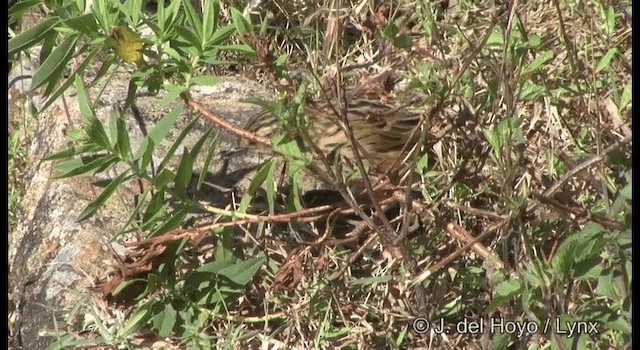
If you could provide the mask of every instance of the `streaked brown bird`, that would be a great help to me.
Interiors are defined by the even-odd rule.
[[[354,137],[361,147],[359,153],[362,160],[384,173],[399,171],[404,159],[419,141],[424,128],[425,114],[414,108],[394,105],[368,99],[355,98],[347,101],[347,118]],[[353,148],[336,112],[337,108],[335,101],[328,102],[308,103],[304,110],[309,122],[307,131],[310,140],[330,160],[336,161],[340,159],[351,165],[355,164]],[[245,124],[244,129],[262,137],[269,139],[281,131],[281,123],[269,111],[266,110],[250,118]],[[247,140],[242,139],[239,144],[246,147],[250,144]],[[427,133],[426,140],[431,137]]]

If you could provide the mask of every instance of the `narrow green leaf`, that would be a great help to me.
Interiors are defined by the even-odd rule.
[[[554,57],[554,52],[550,50],[540,52],[537,56],[533,61],[524,68],[522,72],[522,76],[524,76],[537,72],[543,65]]]
[[[183,226],[185,217],[186,218],[189,208],[186,207],[179,210],[171,216],[169,220],[163,222],[161,226],[150,234],[150,237],[154,237],[172,230]]]
[[[136,309],[133,314],[129,317],[128,321],[124,327],[122,333],[123,337],[136,331],[151,318],[151,306],[153,302],[152,301],[144,304]]]
[[[122,105],[122,110],[129,110],[133,104],[136,99],[136,94],[138,87],[138,82],[141,78],[135,75],[140,71],[134,73],[129,82],[127,92],[127,97],[123,106]]]
[[[57,179],[65,178],[87,173],[95,173],[105,169],[110,166],[118,162],[117,156],[108,155],[100,155],[92,157],[84,157],[75,159],[55,165],[62,173],[53,177]]]
[[[132,153],[130,142],[129,135],[126,128],[126,124],[123,118],[121,116],[117,121],[116,128],[117,126],[117,137],[118,143],[117,141],[116,148],[120,156],[123,161],[128,161]]]
[[[200,172],[196,188],[199,190],[201,187],[201,185],[205,179],[214,155],[216,154],[217,147],[217,138],[219,133],[217,130],[216,133],[213,137],[213,139],[210,145],[204,162],[202,168],[201,172]]]
[[[175,140],[169,149],[166,153],[157,170],[160,171],[164,169],[168,165],[175,153],[182,143],[183,141],[190,132],[195,125],[199,119],[194,119],[185,127],[184,127],[180,134]]]
[[[173,127],[182,112],[184,105],[183,103],[180,103],[172,110],[159,121],[158,121],[145,138],[149,138],[149,140],[153,142],[154,145],[159,145],[170,131]],[[140,155],[140,152],[146,150],[146,148],[140,147],[136,156]],[[160,166],[158,170],[162,170],[162,166]]]
[[[186,191],[189,185],[191,178],[193,174],[193,160],[190,152],[185,148],[182,155],[180,163],[178,167],[175,179],[175,185],[176,189],[180,195],[186,196]]]
[[[60,19],[57,17],[51,17],[28,29],[22,32],[9,40],[8,45],[8,54],[12,55],[16,53],[27,49],[37,44],[53,31],[53,28],[60,23]],[[28,6],[28,2],[23,1],[18,3],[13,7],[17,7],[19,4],[24,3],[23,5]]]
[[[235,33],[235,28],[233,24],[228,25],[218,29],[211,38],[209,42],[207,43],[207,47],[211,46],[212,45],[219,45],[226,41],[229,37]]]
[[[83,62],[79,65],[78,69],[67,78],[54,92],[49,95],[47,100],[42,106],[39,112],[46,110],[51,104],[55,102],[59,102],[59,96],[63,94],[75,81],[77,76],[83,76],[83,74],[88,65],[93,62],[93,58],[99,51],[98,47],[95,50],[88,54]]]
[[[99,32],[99,28],[94,15],[90,13],[89,14],[83,15],[65,20],[64,23],[66,25],[70,28],[85,35],[91,39],[95,39],[100,36]]]
[[[618,54],[618,51],[616,47],[609,49],[606,54],[602,57],[598,64],[596,68],[596,73],[598,73],[604,69],[608,67],[610,67],[612,59]]]
[[[158,104],[159,108],[164,108],[168,106],[180,97],[180,94],[186,89],[182,86],[178,85],[172,85],[174,84],[166,86],[166,93],[159,103]]]
[[[142,0],[128,0],[124,2],[116,2],[121,12],[126,16],[128,24],[132,27],[134,27],[139,23],[140,17],[144,10]]]
[[[202,23],[200,19],[200,15],[196,9],[195,9],[190,1],[183,1],[184,12],[186,16],[188,24],[190,24],[189,29],[185,28],[183,29],[187,29],[187,32],[191,33],[193,38],[195,39],[195,43],[194,47],[200,48],[201,46],[203,35],[202,27],[203,27]]]
[[[245,213],[250,204],[254,195],[257,190],[264,182],[267,179],[270,168],[276,163],[276,159],[272,159],[261,166],[257,171],[252,180],[246,193],[244,194],[238,209],[239,213]]]
[[[236,29],[237,33],[241,35],[245,33],[249,33],[253,34],[253,27],[240,11],[232,7],[231,10],[232,21]]]
[[[197,159],[204,144],[214,130],[214,126],[210,126],[205,132],[196,142],[192,148],[191,151],[192,157],[194,160]]]
[[[388,276],[380,276],[361,278],[356,279],[352,281],[352,285],[371,285],[376,284],[385,283],[389,282],[392,278],[393,277],[386,275]]]
[[[94,201],[91,202],[81,213],[76,220],[77,222],[81,222],[85,220],[94,215],[97,210],[104,205],[104,204],[110,197],[114,192],[123,182],[128,180],[131,176],[129,171],[125,171],[119,176],[111,181]]]
[[[84,153],[95,152],[100,150],[101,148],[94,144],[84,144],[80,145],[77,145],[58,152],[52,154],[42,159],[46,161],[69,158],[80,155]]]
[[[155,146],[152,140],[146,137],[145,138],[140,148],[141,149],[145,149],[140,158],[134,158],[134,163],[137,167],[136,172],[140,177],[143,174],[147,173],[147,169],[151,163],[153,159],[153,153]]]
[[[143,215],[143,229],[147,230],[151,230],[151,224],[161,217],[163,217],[165,213],[165,209],[168,205],[165,200],[165,192],[161,191],[154,194],[149,203]]]
[[[199,37],[188,27],[180,26],[176,26],[176,28],[175,29],[181,39],[184,39],[189,46],[197,49],[200,50],[201,43]]]
[[[257,52],[250,46],[246,44],[232,44],[228,45],[214,45],[213,47],[218,50],[223,51],[229,51],[242,53],[251,57],[257,57]]]
[[[116,61],[116,57],[114,53],[109,53],[102,61],[102,63],[98,71],[95,75],[93,79],[88,85],[89,87],[93,86],[98,82],[99,82],[101,78],[105,76],[108,71],[109,73],[109,69]]]
[[[40,5],[42,2],[42,0],[23,0],[21,1],[16,1],[13,6],[9,10],[9,24],[11,25],[21,19],[25,14],[27,12],[37,5]]]
[[[86,124],[86,130],[89,137],[94,143],[99,145],[108,150],[111,146],[107,135],[102,124],[95,116],[93,108],[90,103],[88,95],[81,77],[77,74],[74,80],[80,112]]]
[[[275,199],[276,195],[275,182],[274,176],[276,167],[276,163],[272,162],[268,170],[266,181],[266,185],[265,187],[266,191],[269,214],[272,215],[275,213]]]
[[[117,137],[117,129],[116,122],[117,124],[118,113],[115,111],[111,111],[109,121],[109,129],[108,127],[109,134],[110,146],[114,148],[118,142]]]
[[[64,334],[61,336],[56,335],[57,337],[56,341],[47,347],[46,350],[63,350],[73,348],[82,348],[82,345],[91,346],[91,342],[87,340],[79,340],[70,334]]]
[[[125,222],[117,232],[110,237],[109,243],[110,243],[121,237],[122,234],[126,233],[131,224],[135,220],[139,220],[140,215],[143,206],[147,203],[146,200],[147,197],[152,190],[148,187],[138,198],[137,202],[138,202],[133,210],[130,210],[127,218]]]
[[[606,33],[610,38],[615,31],[615,23],[616,21],[615,10],[613,6],[609,5],[606,10],[605,17],[605,25]]]
[[[38,69],[34,75],[30,92],[35,90],[46,83],[52,82],[58,80],[67,66],[73,54],[79,38],[78,36],[72,36],[67,38],[58,46],[51,53]]]
[[[209,0],[204,2],[203,11],[203,34],[202,47],[205,48],[206,44],[215,32],[218,24],[218,20],[220,11],[220,4],[218,0]]]

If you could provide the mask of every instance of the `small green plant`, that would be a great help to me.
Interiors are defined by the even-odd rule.
[[[110,302],[131,306],[131,314],[108,319],[91,302],[69,314],[70,323],[82,318],[81,327],[90,337],[61,332],[51,350],[83,345],[140,346],[136,336],[143,330],[187,349],[278,344],[314,347],[420,347],[465,348],[479,341],[473,334],[421,334],[411,324],[419,316],[452,329],[463,320],[498,320],[527,327],[525,333],[495,332],[488,338],[493,349],[621,348],[631,340],[630,160],[630,42],[626,17],[612,6],[596,1],[584,6],[558,1],[543,7],[530,3],[503,7],[463,1],[448,9],[423,1],[401,1],[370,8],[364,3],[320,4],[278,3],[243,12],[220,1],[158,1],[155,11],[146,11],[142,0],[94,0],[90,9],[84,1],[46,1],[47,11],[38,24],[10,37],[8,54],[15,62],[20,55],[38,55],[40,65],[28,93],[48,96],[39,112],[51,105],[70,87],[75,90],[84,124],[69,131],[73,145],[46,158],[56,162],[57,178],[99,174],[118,168],[118,175],[103,183],[102,191],[77,218],[81,221],[92,217],[125,183],[145,183],[115,240],[133,231],[145,234],[135,250],[140,268],[135,274],[116,276],[122,282],[105,294]],[[390,217],[366,216],[349,237],[334,240],[330,229],[315,243],[298,237],[304,220],[290,213],[305,210],[299,182],[317,155],[308,140],[309,115],[304,114],[307,95],[325,96],[371,76],[394,71],[373,98],[406,100],[399,90],[385,87],[403,81],[406,94],[418,96],[427,124],[439,133],[432,150],[411,159],[414,181],[382,193],[379,198],[403,195],[399,208],[384,207]],[[199,189],[218,149],[216,129],[210,128],[188,149],[183,142],[196,125],[190,122],[159,159],[158,149],[189,102],[186,93],[192,85],[215,85],[225,67],[238,65],[254,76],[265,72],[269,84],[304,66],[314,78],[302,81],[277,103],[259,103],[276,117],[272,148],[279,156],[262,164],[233,210],[212,207],[193,198],[193,183]],[[162,106],[173,106],[136,147],[132,144],[124,112],[116,110],[107,122],[97,118],[90,91],[122,65],[132,70],[125,108],[131,105],[140,91],[162,92]],[[260,242],[253,236],[239,244],[235,229],[252,222],[262,231],[277,224],[297,236],[294,243]],[[339,164],[322,163],[343,200],[355,195],[347,180],[364,178],[363,174],[342,174]],[[19,1],[10,10],[11,21],[46,3],[41,1]],[[452,102],[465,100],[476,112],[471,116],[444,113]],[[287,164],[288,197],[279,192],[277,173],[282,164]],[[202,225],[188,215],[195,210],[215,215],[218,221]],[[267,214],[254,215],[251,208],[264,187]],[[205,255],[190,244],[206,236],[216,243]],[[395,243],[379,237],[385,224],[397,231]],[[349,213],[374,211],[354,202]],[[86,72],[97,64],[96,78],[86,82]],[[203,169],[196,169],[196,159],[205,159]],[[339,226],[329,220],[313,225]],[[290,285],[285,292],[272,286]]]

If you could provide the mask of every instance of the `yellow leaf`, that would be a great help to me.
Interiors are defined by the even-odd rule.
[[[143,63],[143,43],[139,34],[135,32],[126,26],[115,26],[112,31],[111,38],[113,39],[116,52],[125,62],[138,64],[139,65]]]

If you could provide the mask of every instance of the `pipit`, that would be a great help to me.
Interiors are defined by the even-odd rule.
[[[383,103],[368,99],[352,99],[347,101],[346,112],[348,123],[356,141],[360,158],[367,164],[372,166],[382,173],[398,171],[404,159],[420,141],[421,134],[424,133],[424,114],[414,108]],[[337,161],[342,160],[353,166],[355,162],[354,150],[347,133],[340,120],[337,104],[335,101],[310,103],[305,106],[304,110],[309,122],[307,130],[308,139],[303,137],[299,134],[293,136],[301,140],[307,139],[331,161]],[[268,140],[281,131],[282,124],[267,109],[250,118],[245,125],[244,129]],[[249,141],[241,140],[240,145],[245,147],[251,145]],[[300,133],[300,130],[288,130],[294,133]],[[426,134],[426,140],[431,136]]]

